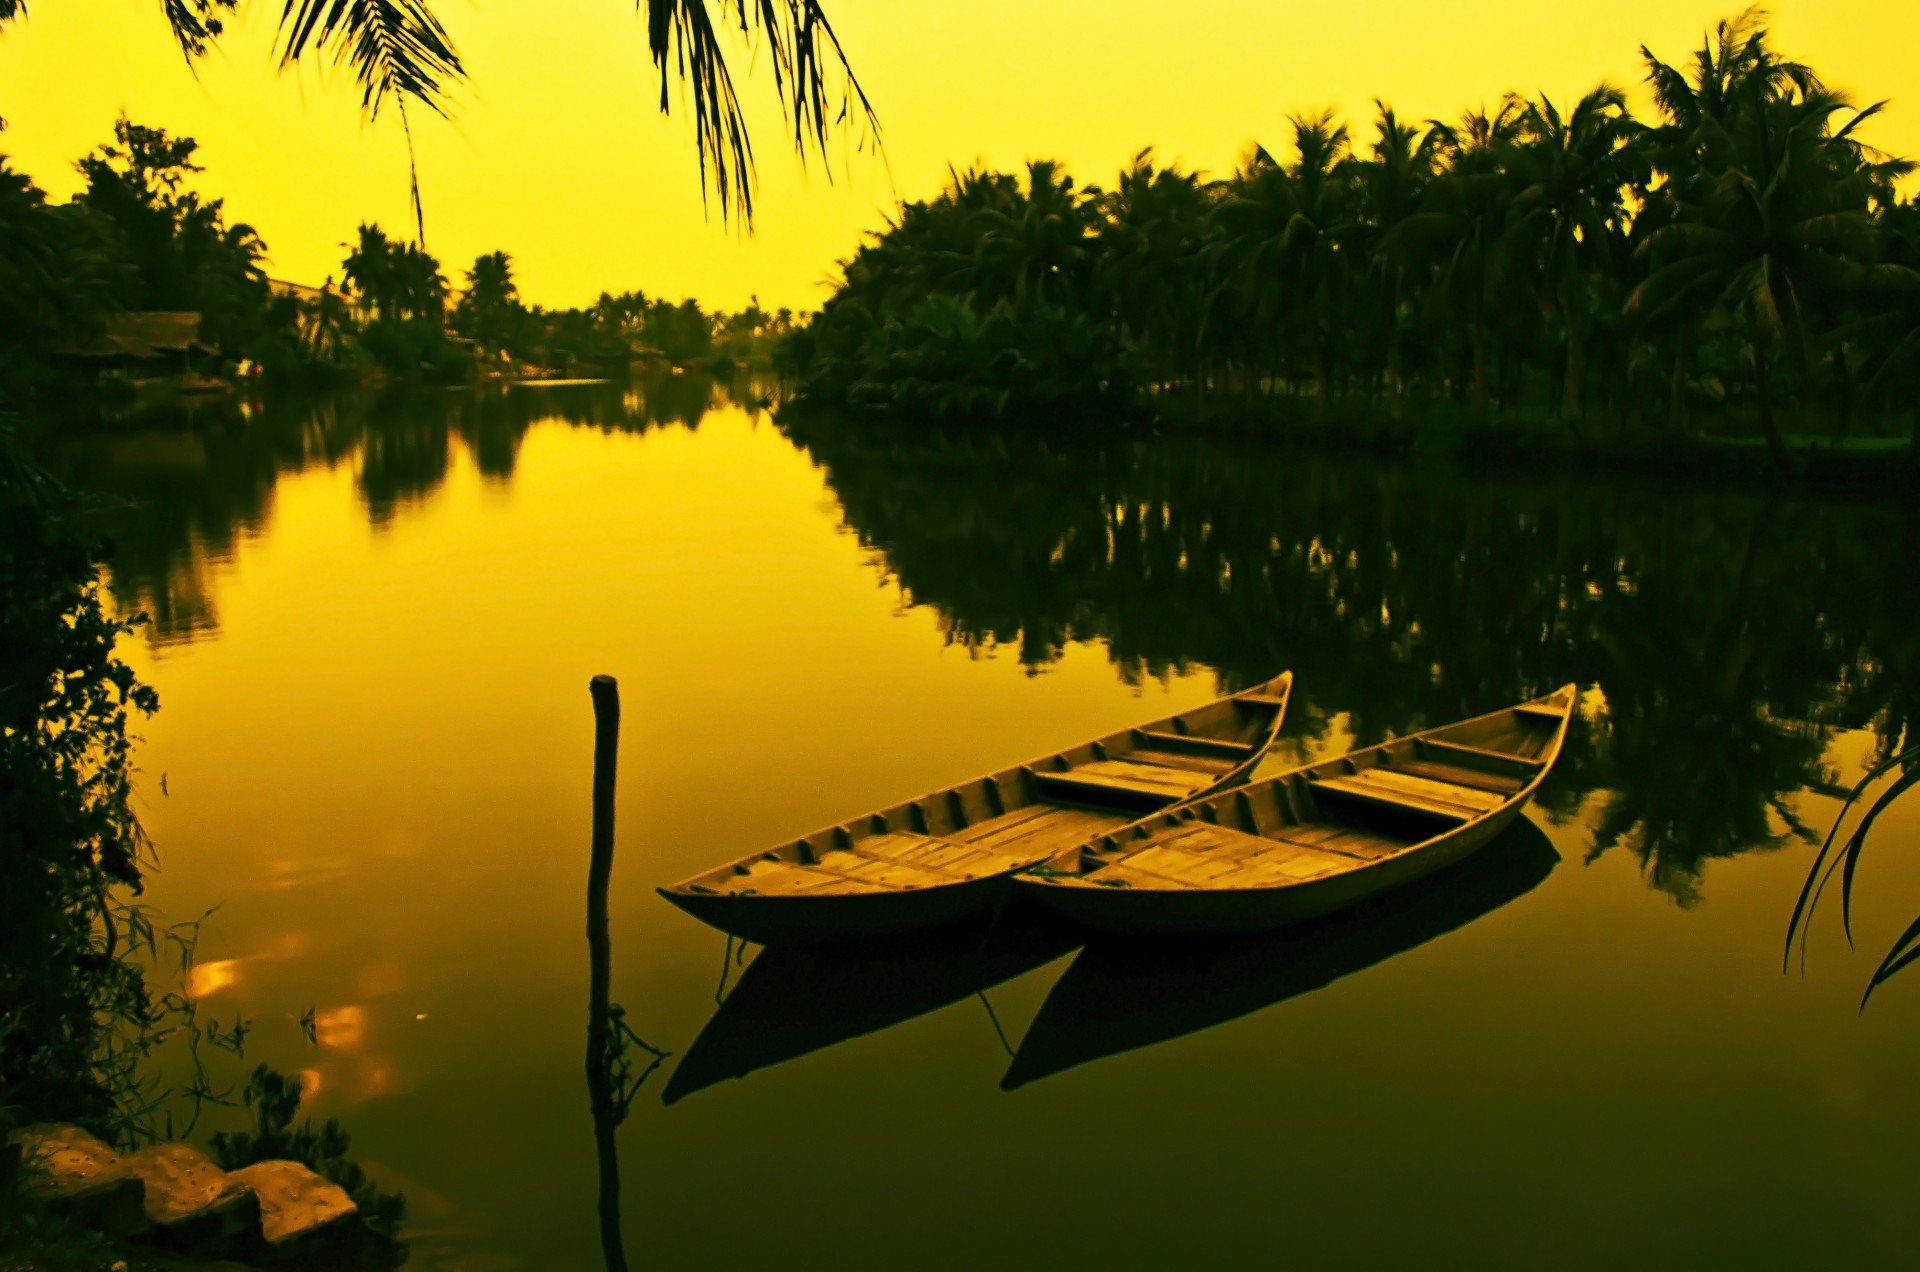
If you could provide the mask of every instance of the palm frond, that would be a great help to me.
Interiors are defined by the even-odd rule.
[[[210,45],[223,33],[224,25],[221,12],[231,13],[236,7],[239,0],[162,0],[163,11],[171,32],[183,55],[190,64],[205,54]],[[16,5],[9,3],[0,6],[0,21],[12,17],[16,11],[24,14],[27,5],[22,1]]]
[[[310,49],[330,52],[336,64],[349,66],[362,92],[362,109],[371,120],[391,98],[403,109],[409,97],[445,117],[447,86],[464,78],[464,68],[448,35],[424,0],[286,0],[279,28],[281,69],[297,63]]]
[[[670,65],[690,90],[703,192],[713,192],[724,216],[736,215],[750,227],[756,164],[746,123],[707,0],[636,0],[647,15],[650,53],[661,78],[660,111],[671,114],[668,72]],[[765,40],[796,153],[804,160],[810,150],[824,158],[828,133],[836,124],[856,127],[862,144],[880,145],[879,120],[818,0],[717,0],[719,12],[748,37],[756,32]]]

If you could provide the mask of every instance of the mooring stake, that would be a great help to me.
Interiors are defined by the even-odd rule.
[[[592,799],[592,840],[587,895],[587,934],[590,956],[590,1012],[587,1037],[586,1072],[595,1131],[599,1181],[598,1208],[604,1261],[609,1272],[627,1272],[620,1226],[620,1185],[615,1130],[618,1120],[609,1064],[612,1052],[609,1009],[610,981],[610,949],[608,898],[614,848],[615,784],[620,711],[617,681],[609,675],[595,675],[589,683],[596,723]]]

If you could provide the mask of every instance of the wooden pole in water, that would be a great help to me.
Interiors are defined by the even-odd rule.
[[[604,1261],[609,1272],[627,1272],[620,1227],[615,1098],[608,1066],[611,1047],[609,1007],[610,983],[610,941],[608,917],[608,895],[612,867],[616,769],[619,728],[619,697],[615,678],[598,674],[589,682],[596,724],[592,802],[592,842],[587,895],[587,933],[590,955],[590,1012],[587,1041],[586,1072],[595,1131],[599,1185],[598,1208]]]

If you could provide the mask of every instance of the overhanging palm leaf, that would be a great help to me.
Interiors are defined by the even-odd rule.
[[[804,161],[810,150],[824,158],[827,135],[834,125],[853,126],[878,149],[879,123],[819,0],[635,0],[646,17],[650,56],[661,78],[661,112],[670,113],[669,69],[689,88],[703,192],[716,195],[723,217],[735,216],[751,227],[756,166],[749,132],[719,37],[720,24],[735,25],[742,37],[763,39],[795,148]],[[369,119],[391,100],[408,135],[411,187],[417,230],[423,231],[423,216],[406,107],[410,98],[444,117],[449,88],[465,77],[465,67],[428,0],[285,0],[280,22],[280,61],[283,69],[318,51],[351,68]],[[238,0],[161,0],[177,42],[190,57],[200,56],[221,32],[220,12],[233,10]]]

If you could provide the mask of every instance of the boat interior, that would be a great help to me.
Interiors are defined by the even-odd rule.
[[[1163,808],[1170,807],[1252,767],[1270,744],[1284,712],[1291,676],[1285,674],[1254,689],[878,811],[696,876],[670,888],[701,895],[738,894],[817,896],[913,890],[968,882],[1019,870]]]
[[[1340,873],[1406,850],[1492,813],[1529,788],[1549,762],[1572,702],[1569,690],[1549,698],[1327,761],[1200,800],[1137,824],[1125,837],[1109,835],[1054,859],[1035,873],[1060,884],[1168,890],[1271,887]]]

